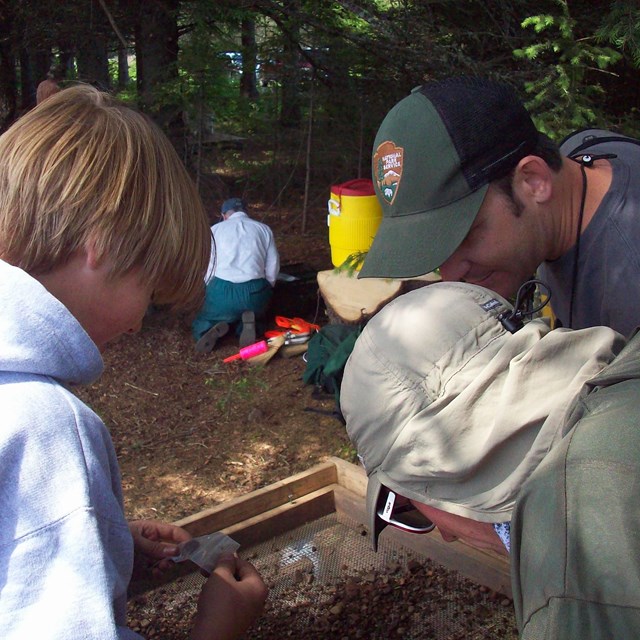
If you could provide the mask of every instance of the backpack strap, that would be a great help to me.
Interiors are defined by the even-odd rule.
[[[625,142],[640,145],[640,140],[623,136],[610,135],[612,136],[591,136],[571,151],[566,153],[567,157],[572,157],[576,155],[582,155],[583,151],[592,147],[598,144],[612,142]]]

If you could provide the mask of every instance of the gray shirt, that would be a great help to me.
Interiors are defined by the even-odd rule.
[[[558,260],[542,263],[537,275],[550,286],[552,293],[551,305],[556,316],[565,327],[569,327],[572,290],[574,299],[571,326],[576,329],[600,325],[610,326],[628,337],[640,323],[640,180],[634,179],[640,173],[640,145],[626,142],[602,142],[580,153],[614,153],[618,156],[609,160],[612,166],[612,183],[590,223],[581,236],[578,261],[578,274],[574,287],[573,274],[576,251],[575,246]],[[579,145],[583,137],[593,134],[613,136],[609,131],[589,130],[573,136],[562,145],[561,149],[566,155]],[[586,167],[587,179],[590,170]]]

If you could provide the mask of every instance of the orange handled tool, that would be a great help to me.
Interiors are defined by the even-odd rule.
[[[276,316],[275,321],[278,326],[290,330],[294,333],[309,333],[312,331],[319,331],[320,329],[319,325],[310,323],[301,318],[296,317],[292,318],[288,318],[281,316]]]

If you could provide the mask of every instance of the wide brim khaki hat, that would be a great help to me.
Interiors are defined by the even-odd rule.
[[[599,327],[579,331],[551,330],[545,319],[531,321],[513,335],[504,328],[497,317],[511,305],[488,289],[464,283],[436,283],[396,298],[371,319],[359,337],[346,365],[341,390],[341,406],[348,434],[368,475],[367,509],[374,539],[385,524],[377,521],[376,507],[381,485],[407,498],[477,521],[495,523],[509,521],[519,488],[561,437],[562,420],[586,381],[611,361],[624,345],[624,338],[609,328]]]

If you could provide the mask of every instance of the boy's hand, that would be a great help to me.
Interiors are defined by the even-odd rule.
[[[247,630],[263,610],[268,593],[268,589],[252,564],[232,555],[224,554],[201,591],[191,640],[234,640]]]
[[[150,569],[154,577],[159,577],[165,569],[169,568],[174,564],[168,559],[179,554],[178,544],[193,538],[187,531],[175,525],[151,520],[135,520],[128,523],[134,541],[135,557],[135,563],[134,574]]]

